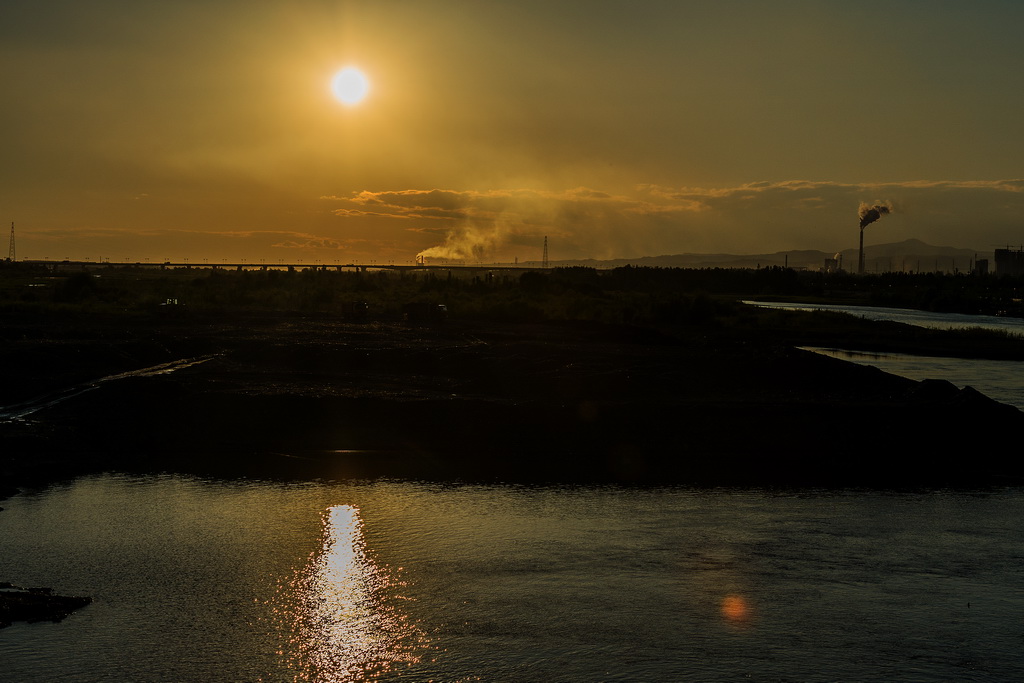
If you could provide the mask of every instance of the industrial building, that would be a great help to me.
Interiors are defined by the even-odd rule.
[[[1024,248],[1012,249],[1008,247],[1004,249],[996,249],[994,254],[995,268],[996,275],[1003,276],[1017,276],[1024,275]]]

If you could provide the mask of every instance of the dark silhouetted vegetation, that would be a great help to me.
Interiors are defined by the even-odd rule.
[[[848,275],[801,272],[780,267],[757,269],[695,269],[624,267],[608,270],[578,267],[531,271],[468,269],[339,271],[313,268],[289,270],[162,269],[158,267],[98,268],[89,271],[6,263],[0,270],[0,313],[142,316],[173,319],[242,314],[284,313],[333,315],[362,322],[405,320],[412,305],[445,305],[451,321],[491,323],[587,322],[604,324],[729,333],[745,330],[781,343],[849,346],[852,338],[860,349],[916,350],[923,353],[1019,357],[1019,341],[994,333],[949,333],[865,323],[849,316],[752,309],[737,302],[749,298],[907,307],[938,311],[1021,314],[1021,279],[980,276],[898,273],[857,277]]]
[[[98,267],[86,272],[23,264],[0,264],[0,310],[72,307],[96,311],[144,311],[174,299],[193,310],[335,312],[354,300],[366,301],[378,316],[398,315],[405,303],[443,301],[455,315],[519,320],[588,319],[610,322],[684,322],[712,318],[726,302],[747,297],[913,308],[932,311],[1000,314],[1024,317],[1024,278],[926,273],[892,273],[864,276],[802,272],[775,266],[761,269],[699,269],[624,267],[609,270],[575,267],[527,272],[473,269],[343,272],[312,268],[297,270],[160,269],[156,267],[112,268]]]

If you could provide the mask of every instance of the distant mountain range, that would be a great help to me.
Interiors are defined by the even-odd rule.
[[[553,267],[581,266],[605,269],[629,265],[672,268],[753,268],[779,266],[808,270],[821,270],[827,259],[836,258],[838,254],[814,250],[791,250],[765,254],[680,254],[604,260],[591,259],[552,261],[548,264]],[[933,246],[916,239],[909,239],[902,242],[865,246],[865,271],[870,272],[903,271],[922,272],[934,271],[949,272],[969,272],[978,259],[989,259],[991,269],[993,253],[960,248]],[[843,270],[857,271],[858,249],[846,249],[838,253]],[[520,265],[538,265],[535,261]]]

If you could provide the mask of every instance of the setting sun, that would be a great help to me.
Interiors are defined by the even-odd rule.
[[[356,105],[365,98],[369,90],[369,81],[361,71],[353,67],[347,67],[336,74],[332,81],[332,91],[337,99],[345,105]]]

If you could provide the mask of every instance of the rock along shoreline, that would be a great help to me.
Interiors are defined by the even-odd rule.
[[[21,588],[7,582],[0,582],[0,629],[11,626],[15,622],[27,622],[31,623],[44,621],[59,622],[75,611],[93,602],[90,597],[63,596],[54,594],[51,588],[43,587]]]

